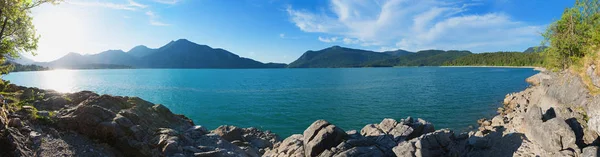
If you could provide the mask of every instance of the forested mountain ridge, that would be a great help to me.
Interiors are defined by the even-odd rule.
[[[539,53],[533,53],[511,52],[495,52],[491,53],[485,53],[473,54],[458,58],[458,59],[444,63],[444,65],[449,66],[541,66],[543,63],[543,59]]]
[[[463,51],[451,50],[447,51],[439,50],[425,50],[414,53],[394,58],[364,63],[363,66],[368,67],[382,67],[405,66],[439,66],[446,62],[451,61],[460,57],[472,54],[470,51]]]
[[[317,51],[307,51],[295,61],[289,64],[288,68],[331,68],[354,67],[361,67],[365,62],[387,59],[395,57],[389,54],[365,50],[356,49],[348,48],[337,46],[333,46],[328,48]]]

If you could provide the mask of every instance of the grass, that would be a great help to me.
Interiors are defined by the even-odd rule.
[[[593,53],[589,54],[571,66],[570,70],[581,77],[583,82],[590,93],[590,94],[594,96],[600,94],[600,88],[593,84],[591,77],[587,74],[587,70],[591,65],[595,65],[596,67],[595,71],[593,72],[597,75],[600,75],[600,51],[595,52],[597,53]]]
[[[2,81],[0,84],[0,94],[2,94],[7,101],[11,102],[4,105],[4,108],[12,112],[22,112],[26,113],[32,119],[42,123],[49,124],[55,123],[52,119],[56,113],[52,111],[49,111],[49,116],[43,116],[38,114],[38,109],[33,106],[33,103],[37,100],[43,99],[45,96],[45,94],[40,92],[34,92],[33,90],[27,91],[10,92],[6,92],[5,88],[1,87],[5,87],[8,82]],[[67,101],[72,101],[69,97],[63,96]],[[31,106],[31,109],[24,109],[23,106]],[[24,99],[21,99],[24,94],[27,94]]]

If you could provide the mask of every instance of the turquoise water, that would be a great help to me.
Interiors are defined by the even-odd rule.
[[[285,137],[294,133],[301,133],[316,119],[325,119],[346,130],[354,129],[359,130],[367,124],[380,122],[385,117],[400,119],[408,116],[419,117],[434,123],[437,128],[448,128],[463,130],[476,123],[477,119],[494,115],[505,95],[525,89],[528,85],[524,80],[537,72],[531,69],[505,68],[466,68],[416,67],[414,68],[360,68],[338,69],[137,69],[115,70],[60,70],[56,71],[11,73],[3,78],[16,84],[68,92],[88,90],[103,94],[130,96],[137,96],[154,103],[163,104],[171,109],[174,113],[183,114],[194,120],[197,125],[202,125],[212,129],[222,125],[233,125],[245,127],[255,127],[272,131]]]

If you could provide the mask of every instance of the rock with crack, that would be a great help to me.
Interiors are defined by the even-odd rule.
[[[324,151],[331,148],[336,146],[346,139],[347,135],[343,130],[328,122],[324,120],[317,120],[310,125],[304,132],[303,136],[303,140],[305,155],[310,156],[316,156],[320,154]]]

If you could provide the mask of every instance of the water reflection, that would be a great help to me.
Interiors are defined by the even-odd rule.
[[[73,71],[71,70],[52,70],[50,71],[46,71],[42,72],[42,78],[39,79],[41,79],[43,83],[43,87],[41,88],[56,90],[54,91],[66,93],[69,92],[73,92],[74,83],[73,76]]]

